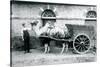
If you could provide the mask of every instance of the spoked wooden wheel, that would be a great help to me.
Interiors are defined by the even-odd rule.
[[[76,52],[80,54],[83,54],[89,51],[90,47],[90,42],[91,44],[89,37],[85,34],[81,34],[77,36],[76,36],[73,42],[73,47],[75,51]]]

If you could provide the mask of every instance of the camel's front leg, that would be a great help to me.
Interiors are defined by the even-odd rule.
[[[66,43],[65,47],[66,45],[66,52],[68,52],[68,43]]]
[[[61,52],[61,55],[64,51],[65,47],[65,43],[61,44],[63,45]]]
[[[48,49],[48,44],[47,43],[44,45],[45,49],[44,53],[47,53]]]
[[[50,51],[50,47],[48,45],[48,47],[47,51],[48,49],[47,53],[51,52]]]

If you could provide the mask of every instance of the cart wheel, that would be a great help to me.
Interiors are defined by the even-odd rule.
[[[73,42],[73,47],[75,51],[76,52],[80,54],[84,54],[89,51],[90,47],[90,41],[89,37],[85,34],[81,34],[77,36],[76,36]]]

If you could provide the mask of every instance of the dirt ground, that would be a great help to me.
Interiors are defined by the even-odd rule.
[[[57,50],[56,48],[55,50],[50,52],[51,53],[45,54],[44,55],[43,50],[33,49],[31,49],[31,53],[28,53],[24,54],[24,51],[12,51],[12,67],[19,67],[30,66],[39,65],[43,65],[58,64],[64,64],[73,63],[88,62],[92,62],[96,61],[96,54],[95,54],[92,52],[90,52],[86,54],[81,55],[79,54],[72,53],[72,51],[71,50],[67,50],[69,51],[62,53],[64,54],[60,54],[59,50],[60,52],[60,49]]]

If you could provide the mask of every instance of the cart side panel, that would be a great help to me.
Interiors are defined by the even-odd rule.
[[[93,26],[85,25],[68,25],[68,24],[66,25],[70,27],[69,28],[71,27],[70,31],[71,30],[72,30],[71,33],[73,32],[72,39],[74,40],[75,37],[80,34],[84,34],[88,35],[91,41],[91,46],[94,46],[94,40],[96,40],[96,34],[95,30]],[[70,33],[70,32],[69,31],[69,33]]]

